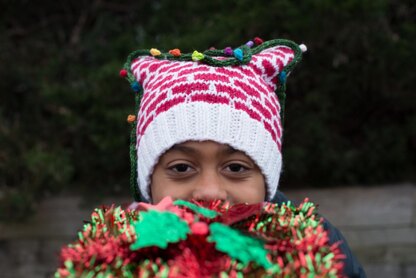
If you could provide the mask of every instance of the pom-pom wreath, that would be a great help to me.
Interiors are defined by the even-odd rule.
[[[61,264],[54,277],[217,277],[343,277],[342,272],[344,255],[340,253],[339,242],[330,246],[328,234],[323,228],[322,221],[316,213],[316,207],[306,199],[298,208],[290,203],[280,205],[269,203],[249,205],[241,204],[233,205],[220,201],[203,202],[176,200],[166,198],[157,205],[139,204],[124,210],[114,206],[95,209],[91,216],[91,221],[85,224],[83,230],[79,232],[77,241],[62,248],[60,255]]]

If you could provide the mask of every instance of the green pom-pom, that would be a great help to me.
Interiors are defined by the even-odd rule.
[[[273,265],[267,258],[268,253],[265,249],[263,245],[262,241],[252,237],[247,236],[236,230],[230,227],[220,223],[216,222],[210,224],[210,235],[209,240],[216,243],[216,249],[227,254],[232,258],[241,261],[245,266],[250,262],[254,262],[262,266],[266,269],[270,269]]]
[[[130,250],[136,250],[145,247],[155,246],[165,249],[169,243],[175,243],[187,238],[187,235],[190,231],[188,224],[175,214],[170,212],[162,212],[151,210],[150,211],[141,213],[142,219],[139,221],[133,223],[137,236],[136,242],[130,246]]]

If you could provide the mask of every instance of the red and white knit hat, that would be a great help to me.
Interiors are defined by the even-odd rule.
[[[139,191],[143,199],[150,200],[149,189],[151,174],[161,155],[174,145],[188,141],[201,141],[210,140],[228,145],[247,154],[259,166],[266,180],[268,200],[272,198],[277,190],[282,164],[281,150],[282,128],[281,113],[284,105],[279,97],[284,98],[286,76],[296,63],[300,61],[301,53],[307,48],[285,40],[275,40],[264,42],[257,38],[254,43],[250,41],[245,45],[235,49],[227,48],[223,50],[208,50],[202,53],[182,54],[176,49],[163,53],[156,49],[135,51],[130,55],[124,69],[119,73],[129,80],[133,89],[136,93],[136,114],[128,117],[133,126],[131,151],[132,173],[132,185],[135,192]]]

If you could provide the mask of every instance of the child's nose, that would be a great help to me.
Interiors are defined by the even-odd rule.
[[[220,175],[212,171],[202,174],[195,185],[194,189],[192,193],[192,198],[196,200],[201,200],[205,201],[214,200],[227,200],[227,192],[222,181]]]

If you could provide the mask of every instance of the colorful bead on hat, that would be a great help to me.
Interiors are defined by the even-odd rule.
[[[132,134],[131,158],[132,166],[132,186],[137,194],[150,201],[149,187],[151,174],[161,155],[175,144],[191,141],[200,141],[209,140],[228,145],[247,154],[260,168],[265,178],[267,187],[267,199],[271,199],[277,190],[282,164],[281,148],[282,140],[282,118],[284,106],[286,77],[300,60],[305,47],[288,40],[276,40],[264,41],[258,37],[254,40],[233,49],[229,47],[222,49],[209,49],[203,52],[195,51],[190,54],[184,54],[177,49],[164,53],[156,49],[135,51],[129,57],[124,68],[128,73],[127,78],[136,94],[136,120]]]

